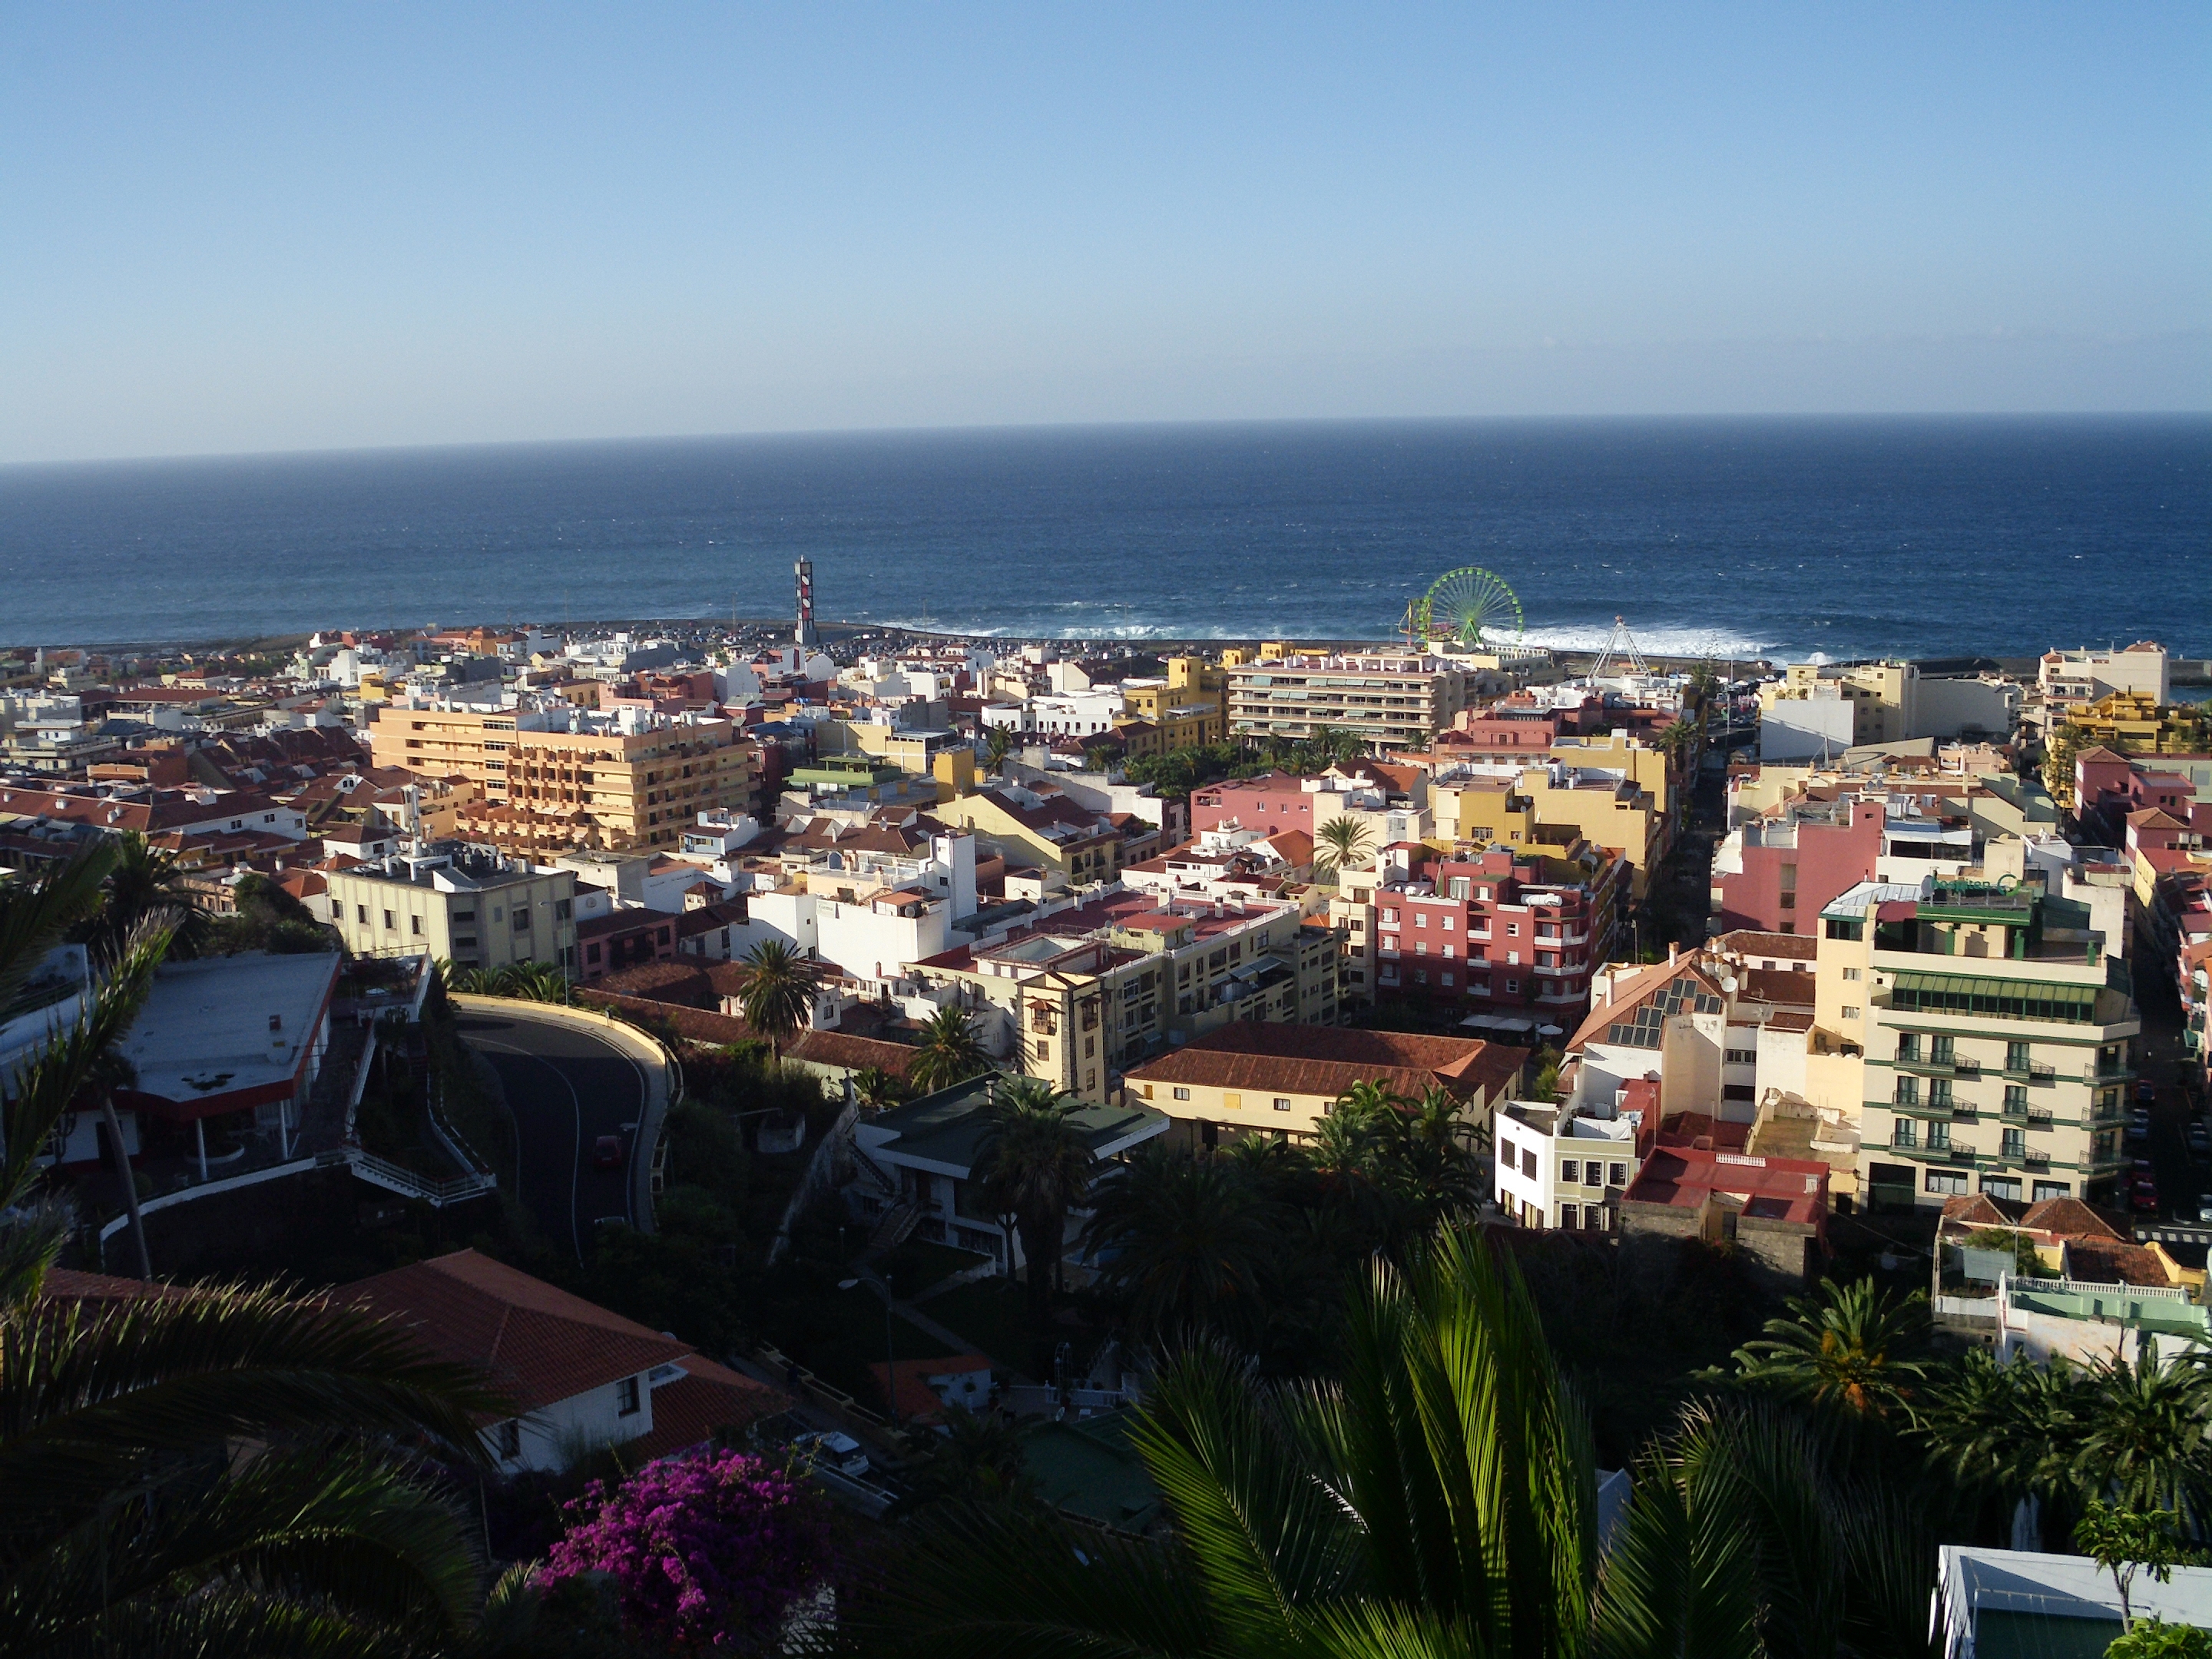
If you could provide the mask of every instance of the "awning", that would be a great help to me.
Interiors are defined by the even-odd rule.
[[[1901,1011],[1968,1013],[1986,1012],[2079,1022],[2090,1020],[2100,987],[1970,975],[1902,971],[1894,975],[1893,1006]]]

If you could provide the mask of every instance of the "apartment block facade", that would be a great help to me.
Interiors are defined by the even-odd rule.
[[[1974,1191],[2011,1201],[2073,1197],[2100,1206],[2118,1203],[2128,1160],[2121,1133],[2141,1027],[2125,963],[2087,924],[2087,908],[2032,888],[1929,878],[1916,887],[1862,883],[1822,911],[1808,1086],[1824,1051],[1833,1058],[1826,1086],[1832,1091],[1856,1064],[1862,1115],[1861,1189],[1875,1207],[1940,1207],[1947,1198]]]
[[[434,854],[363,865],[327,874],[331,918],[349,951],[367,956],[429,956],[463,969],[493,969],[527,961],[550,963],[574,975],[578,969],[574,872],[540,872],[502,860],[464,854]]]
[[[630,709],[600,717],[586,711],[394,708],[386,708],[368,731],[374,763],[466,778],[480,788],[486,811],[473,820],[495,846],[502,834],[544,842],[527,818],[580,820],[580,839],[564,831],[551,844],[623,850],[673,848],[701,811],[750,811],[757,804],[758,753],[733,720],[657,716]],[[517,845],[512,850],[537,854],[546,847]]]
[[[1234,1020],[1334,1024],[1339,1009],[1339,966],[1334,937],[1308,925],[1297,903],[1201,900],[1118,891],[1021,929],[996,943],[957,950],[911,965],[927,983],[954,988],[985,1030],[1003,1032],[1023,1071],[1090,1103],[1108,1100],[1123,1070],[1172,1042],[1183,1042]]]
[[[1427,653],[1386,651],[1341,655],[1287,654],[1228,667],[1228,720],[1231,735],[1302,738],[1326,727],[1353,732],[1377,750],[1422,749],[1467,706],[1469,671]]]

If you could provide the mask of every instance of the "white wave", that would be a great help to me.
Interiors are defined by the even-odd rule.
[[[1752,638],[1723,628],[1689,626],[1637,627],[1632,619],[1628,627],[1637,644],[1645,653],[1673,657],[1755,658],[1769,655],[1782,648],[1782,641]],[[1522,642],[1560,650],[1587,652],[1602,650],[1613,635],[1610,624],[1528,628]]]

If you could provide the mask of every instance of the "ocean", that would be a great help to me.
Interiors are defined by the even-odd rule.
[[[1734,657],[2022,655],[2057,646],[2158,638],[2179,656],[2212,656],[2212,416],[1404,422],[1182,425],[794,435],[387,451],[0,468],[0,644],[186,641],[348,627],[788,615],[794,557],[812,559],[823,619],[1073,639],[1389,637],[1413,597],[1448,570],[1481,566],[1514,590],[1528,642],[1594,647],[1621,616],[1649,651]]]

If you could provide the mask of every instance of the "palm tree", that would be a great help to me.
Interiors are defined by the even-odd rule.
[[[390,1443],[427,1443],[463,1468],[483,1461],[471,1413],[503,1408],[465,1369],[426,1360],[399,1331],[356,1311],[291,1297],[274,1288],[230,1287],[154,1296],[20,1304],[0,1315],[8,1360],[0,1396],[0,1652],[419,1651],[449,1647],[472,1623],[483,1578],[470,1521]]]
[[[1038,1654],[1184,1659],[1338,1655],[1387,1659],[1452,1655],[1560,1659],[1585,1653],[1596,1553],[1593,1458],[1587,1428],[1546,1346],[1537,1311],[1515,1272],[1469,1231],[1444,1233],[1402,1271],[1379,1265],[1352,1304],[1342,1380],[1326,1384],[1258,1382],[1235,1353],[1202,1346],[1172,1360],[1150,1389],[1130,1437],[1168,1509],[1169,1536],[1158,1544],[986,1511],[947,1516],[911,1542],[908,1563],[850,1608],[855,1634],[887,1659],[1024,1659]]]
[[[856,1099],[860,1103],[872,1110],[881,1110],[897,1103],[904,1092],[898,1079],[880,1068],[868,1067],[854,1072],[851,1077]]]
[[[922,1025],[921,1043],[907,1073],[911,1085],[925,1094],[945,1090],[991,1069],[990,1060],[971,1024],[967,1011],[956,1003],[937,1010]]]
[[[994,1212],[1013,1216],[1027,1263],[1027,1281],[1032,1308],[1042,1313],[1062,1255],[1066,1216],[1084,1203],[1090,1188],[1094,1159],[1087,1139],[1072,1120],[1081,1103],[1039,1079],[1010,1079],[995,1089],[983,1112],[985,1126],[973,1167],[973,1179],[983,1200]]]
[[[2029,1499],[2043,1506],[2071,1503],[2072,1467],[2087,1393],[2080,1371],[2061,1357],[2042,1365],[2022,1353],[2002,1364],[1978,1346],[1942,1373],[1911,1402],[1912,1435],[1923,1447],[1932,1468],[1961,1488],[1979,1488],[2013,1504]]]
[[[1245,1346],[1256,1340],[1263,1318],[1264,1279],[1279,1243],[1261,1196],[1245,1170],[1229,1158],[1204,1158],[1153,1145],[1133,1156],[1117,1176],[1097,1182],[1083,1241],[1108,1287],[1127,1302],[1132,1331],[1139,1341],[1166,1346],[1206,1334]]]
[[[769,1042],[774,1060],[780,1064],[782,1046],[811,1023],[821,969],[805,952],[772,937],[756,945],[744,958],[738,981],[738,1000],[747,1024]]]
[[[1364,822],[1344,814],[1324,822],[1316,837],[1323,850],[1317,864],[1334,877],[1364,860],[1372,838],[1371,830]]]
[[[992,726],[984,736],[983,756],[988,771],[994,776],[1000,773],[1014,747],[1014,735],[1011,729],[1003,726]]]
[[[1926,1505],[1911,1505],[1894,1486],[1838,1474],[1833,1449],[1813,1423],[1771,1400],[1686,1407],[1675,1432],[1638,1460],[1632,1504],[1606,1554],[1597,1589],[1593,1649],[1606,1659],[1694,1656],[1701,1659],[1930,1655],[1928,1611],[1936,1542]]]
[[[174,854],[155,847],[138,832],[128,832],[114,839],[114,854],[98,911],[77,930],[82,939],[110,957],[121,954],[131,933],[151,917],[163,917],[173,930],[171,955],[180,957],[199,955],[210,938],[210,921],[199,894],[186,883],[183,868]]]
[[[2212,1375],[2197,1358],[2178,1355],[2165,1363],[2147,1352],[2134,1361],[2115,1359],[2099,1363],[2084,1377],[2069,1470],[2077,1492],[2085,1498],[2115,1498],[2125,1508],[2136,1510],[2171,1509],[2198,1526],[2212,1517]]]
[[[1925,1344],[1929,1324],[1925,1293],[1917,1291],[1898,1302],[1866,1279],[1845,1286],[1823,1279],[1819,1296],[1789,1298],[1791,1317],[1767,1321],[1765,1335],[1735,1352],[1741,1377],[1786,1397],[1838,1409],[1855,1418],[1881,1419],[1899,1414],[1929,1368],[1917,1355]]]

